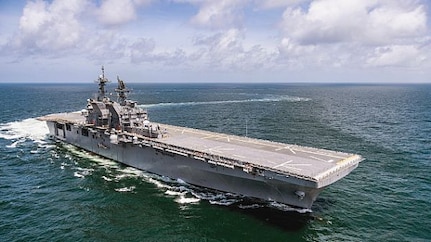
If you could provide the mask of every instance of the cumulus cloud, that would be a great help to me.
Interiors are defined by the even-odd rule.
[[[204,63],[205,67],[209,68],[213,67],[225,70],[251,70],[257,68],[266,69],[264,68],[269,68],[276,54],[264,48],[260,45],[254,45],[246,48],[244,42],[246,37],[244,31],[233,28],[227,31],[216,33],[212,35],[197,37],[194,41],[195,46],[200,47],[200,50],[194,54],[194,60],[200,63]]]
[[[405,4],[405,1],[393,0],[391,4],[384,0],[351,0],[347,1],[339,0],[321,0],[312,2],[309,7],[305,11],[301,8],[287,8],[283,15],[283,19],[281,24],[285,35],[302,44],[333,43],[354,41],[373,44],[387,43],[400,38],[416,37],[422,35],[426,32],[426,13],[424,5],[417,5],[414,0],[409,4]],[[403,2],[404,4],[393,4],[396,2]]]
[[[218,28],[227,29],[236,26],[240,26],[242,22],[244,6],[246,6],[249,1],[245,0],[216,0],[218,1],[210,0],[177,0],[177,2],[189,3],[195,5],[199,7],[198,13],[191,18],[191,22],[197,26],[208,27],[215,29],[220,29]]]
[[[315,56],[314,63],[320,63],[327,58],[331,63],[358,64],[372,66],[401,65],[409,65],[417,62],[412,57],[418,53],[415,45],[419,46],[422,38],[428,34],[427,25],[427,15],[425,6],[419,1],[387,0],[320,0],[312,2],[304,8],[304,6],[287,7],[283,14],[280,26],[283,35],[279,48],[284,57],[292,61],[295,57],[298,61],[313,60],[308,57]],[[333,56],[328,50],[335,51]],[[357,53],[357,55],[348,55],[348,53]],[[344,56],[341,62],[338,56]]]
[[[102,2],[100,6],[89,0],[55,0],[51,2],[40,0],[30,1],[25,5],[19,21],[19,29],[3,46],[3,51],[9,52],[13,52],[23,55],[33,54],[36,55],[64,56],[64,52],[70,51],[76,54],[83,53],[93,59],[98,57],[109,58],[118,58],[120,55],[127,56],[127,47],[131,45],[124,37],[120,37],[117,31],[106,28],[103,26],[117,26],[132,21],[136,16],[136,10],[139,6],[143,6],[150,3],[150,0],[107,0]]]
[[[127,23],[133,20],[137,17],[136,11],[139,6],[149,4],[152,0],[104,0],[100,7],[97,11],[97,15],[100,22],[107,25],[119,25]]]
[[[295,6],[300,4],[303,3],[309,2],[311,0],[255,0],[256,4],[261,8],[265,9],[276,8],[291,6]]]
[[[33,2],[29,2],[24,8],[22,17],[20,18],[18,35],[11,41],[11,45],[16,48],[25,48],[30,51],[45,50],[60,50],[66,48],[75,46],[79,40],[82,32],[82,29],[78,21],[78,16],[85,8],[87,4],[86,0],[55,1],[50,4],[44,1],[38,0]]]
[[[424,5],[415,5],[405,6],[401,5],[397,6],[383,6],[375,9],[369,13],[369,19],[366,24],[366,27],[369,28],[369,35],[363,34],[368,38],[375,42],[385,42],[387,43],[396,39],[410,38],[419,37],[425,34],[427,30],[426,24],[427,20],[426,11]]]
[[[102,2],[102,4],[98,12],[99,21],[105,24],[110,25],[116,25],[125,23],[130,21],[136,18],[136,13],[134,3],[130,0],[107,0]]]
[[[390,45],[392,46],[380,47],[376,48],[372,56],[367,59],[367,64],[373,66],[381,66],[385,67],[390,66],[396,66],[409,67],[416,66],[426,59],[426,58],[420,51],[417,46],[409,45]]]

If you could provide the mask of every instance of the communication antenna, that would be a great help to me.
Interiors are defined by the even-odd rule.
[[[98,98],[97,96],[98,101],[102,101],[105,96],[105,84],[109,82],[107,78],[105,76],[104,70],[104,66],[102,65],[101,71],[102,69],[102,74],[100,75],[98,79],[99,89]]]
[[[121,105],[125,105],[127,97],[127,93],[131,92],[130,91],[130,90],[126,88],[124,81],[119,78],[119,76],[117,76],[118,86],[115,90],[117,92],[118,96],[118,101]]]

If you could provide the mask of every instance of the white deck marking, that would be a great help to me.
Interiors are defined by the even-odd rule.
[[[280,147],[276,149],[275,150],[275,151],[279,151],[284,149],[288,149],[291,153],[296,154],[296,153],[292,148],[291,146],[286,146],[284,147]]]
[[[325,162],[331,162],[332,160],[329,161],[324,159],[313,156],[309,156],[309,157],[314,159],[317,160]]]
[[[290,160],[288,161],[287,161],[281,164],[277,165],[271,168],[275,169],[279,167],[283,167],[290,170],[294,170],[300,172],[298,171],[302,171],[302,169],[297,167],[300,166],[302,167],[307,166],[311,166],[311,164],[289,164],[294,161]]]
[[[288,164],[292,162],[292,160],[288,160],[290,161],[287,161],[278,165],[277,165],[273,167],[274,169],[285,165],[286,164]]]

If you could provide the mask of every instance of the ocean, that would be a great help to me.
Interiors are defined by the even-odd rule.
[[[97,90],[96,83],[86,84],[0,84],[0,157],[0,241],[431,241],[431,85],[308,84],[128,84],[132,91],[128,98],[137,101],[148,110],[150,119],[157,122],[270,140],[360,154],[366,159],[348,176],[326,188],[320,195],[310,210],[298,209],[275,203],[264,203],[232,194],[213,191],[134,169],[94,155],[69,145],[47,139],[47,127],[35,117],[52,113],[82,110]],[[111,93],[116,85],[111,84],[107,88]]]

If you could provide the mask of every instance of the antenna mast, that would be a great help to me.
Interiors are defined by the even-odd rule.
[[[120,104],[121,105],[125,105],[127,97],[127,95],[128,94],[125,94],[130,92],[130,90],[126,88],[124,81],[119,78],[119,76],[117,76],[118,86],[115,90],[118,94],[118,101]]]
[[[99,89],[99,93],[97,99],[98,101],[102,101],[105,97],[105,86],[107,82],[109,82],[107,78],[105,78],[104,68],[103,64],[101,70],[102,70],[102,74],[100,75],[98,79]]]

